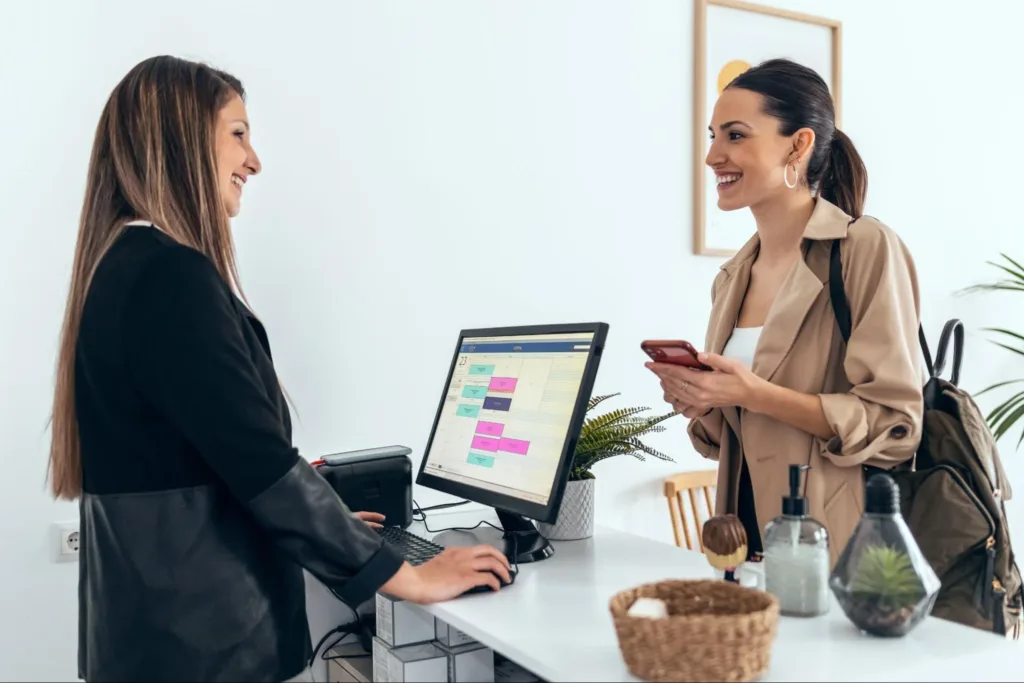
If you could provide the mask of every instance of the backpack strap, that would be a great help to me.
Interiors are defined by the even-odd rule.
[[[852,317],[845,291],[843,279],[840,245],[840,241],[837,239],[832,241],[830,257],[829,282],[830,295],[834,316],[839,327],[843,340],[848,343],[852,332]],[[928,359],[929,369],[932,362]]]
[[[961,321],[957,319],[951,319],[945,324],[941,334],[936,354],[935,365],[933,376],[941,375],[945,364],[947,349],[951,334],[953,337],[953,363],[950,381],[954,386],[958,385],[963,354],[964,338],[964,327]]]
[[[954,337],[953,364],[951,382],[954,386],[958,385],[963,354],[964,336],[963,323],[955,318],[946,323],[941,334],[934,364],[923,329],[919,324],[918,332],[919,340],[930,378],[941,374],[944,368],[950,337]],[[852,316],[845,290],[843,278],[840,240],[833,240],[830,253],[829,284],[832,309],[844,341],[848,343],[852,330]]]

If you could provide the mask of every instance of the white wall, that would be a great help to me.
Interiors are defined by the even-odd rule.
[[[305,455],[398,442],[420,450],[425,442],[457,331],[462,327],[590,319],[607,320],[612,332],[596,390],[625,392],[624,401],[661,407],[657,386],[642,368],[638,342],[648,336],[702,339],[717,260],[690,255],[691,4],[672,0],[357,2],[146,3],[4,1],[0,13],[0,219],[6,247],[0,253],[0,437],[5,467],[0,482],[0,606],[0,679],[67,680],[75,677],[77,565],[54,565],[48,558],[49,523],[77,516],[75,506],[53,503],[44,488],[47,419],[55,348],[93,127],[106,96],[125,70],[157,52],[204,59],[236,72],[248,86],[254,139],[266,171],[251,182],[236,229],[243,282],[269,328],[280,372],[298,407],[296,442]],[[1003,65],[1018,63],[1018,29],[1024,9],[1010,0],[976,3],[974,14],[941,10],[922,0],[792,0],[777,4],[844,20],[844,127],[857,143],[871,172],[869,211],[898,229],[917,256],[929,332],[950,316],[960,316],[971,330],[963,384],[973,390],[1023,369],[974,331],[994,323],[1021,325],[1020,298],[954,299],[951,291],[993,274],[983,263],[1005,250],[1024,258],[1024,241],[1013,194],[1021,143],[1017,131],[1024,95]],[[704,465],[687,445],[681,420],[654,443],[672,452],[679,464],[608,462],[599,467],[598,521],[668,541],[671,537],[659,481],[668,474]],[[318,590],[310,598],[315,636],[345,615]],[[1019,489],[1024,489],[1014,438],[1005,442],[1004,457]],[[446,499],[422,489],[416,497],[423,506]]]

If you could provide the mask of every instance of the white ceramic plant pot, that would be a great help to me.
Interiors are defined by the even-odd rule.
[[[571,481],[567,483],[557,519],[554,524],[538,523],[538,528],[542,535],[551,540],[578,540],[593,537],[594,529],[594,492],[595,478],[576,481]]]

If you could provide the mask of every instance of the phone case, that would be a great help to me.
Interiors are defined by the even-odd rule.
[[[655,362],[674,364],[701,370],[711,370],[697,359],[697,352],[693,345],[683,340],[648,340],[641,344],[642,350]]]

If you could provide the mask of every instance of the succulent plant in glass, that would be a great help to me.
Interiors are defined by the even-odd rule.
[[[866,484],[864,513],[830,577],[830,587],[847,617],[858,628],[873,635],[884,637],[903,637],[930,614],[941,584],[932,568],[921,552],[900,512],[898,484],[888,474],[875,474]]]

